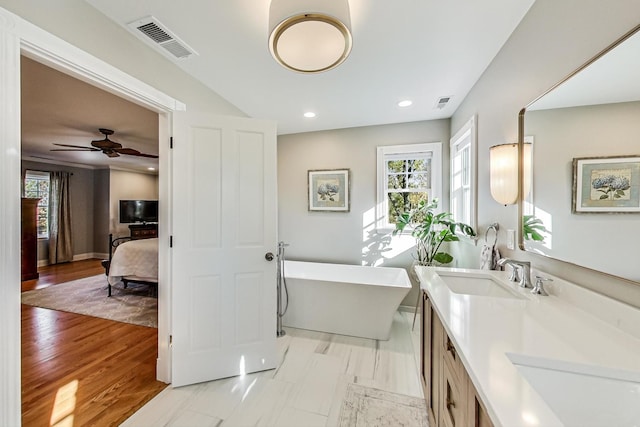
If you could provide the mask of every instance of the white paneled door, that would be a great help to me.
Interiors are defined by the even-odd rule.
[[[273,122],[233,117],[185,113],[174,113],[172,222],[173,226],[172,271],[172,383],[174,387],[268,369],[276,368],[276,260],[269,261],[267,254],[276,252],[277,195],[276,168],[276,128]]]

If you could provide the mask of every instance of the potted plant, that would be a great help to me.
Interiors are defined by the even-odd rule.
[[[429,202],[424,200],[420,201],[417,207],[399,214],[393,235],[403,232],[408,227],[412,227],[411,235],[416,238],[416,253],[415,260],[418,265],[439,265],[451,263],[454,259],[452,255],[441,250],[441,245],[445,242],[459,241],[458,232],[473,238],[477,234],[472,227],[466,224],[454,221],[451,212],[434,213],[438,206],[438,198]]]

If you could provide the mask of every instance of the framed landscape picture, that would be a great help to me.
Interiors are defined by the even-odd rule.
[[[349,178],[350,173],[349,169],[339,169],[335,170],[308,170],[308,195],[309,203],[308,207],[309,211],[325,211],[348,212],[350,208],[349,197],[350,197]]]
[[[640,212],[640,156],[620,156],[616,157],[601,157],[573,158],[573,191],[572,212],[577,213],[599,212],[610,213]]]

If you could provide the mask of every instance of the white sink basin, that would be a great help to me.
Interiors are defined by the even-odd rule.
[[[450,272],[438,272],[439,276],[453,293],[478,296],[482,296],[500,298],[512,298],[519,299],[523,297],[510,290],[490,276],[485,276],[479,277]]]
[[[528,356],[517,354],[507,353],[507,356],[518,369],[520,373],[538,393],[565,426],[588,427],[614,426],[619,427],[638,426],[640,418],[640,372],[633,372]]]

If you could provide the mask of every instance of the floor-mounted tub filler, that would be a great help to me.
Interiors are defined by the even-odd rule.
[[[285,261],[283,270],[291,303],[282,319],[284,326],[388,341],[393,317],[400,304],[411,288],[411,283],[405,268],[376,267],[293,261]]]

